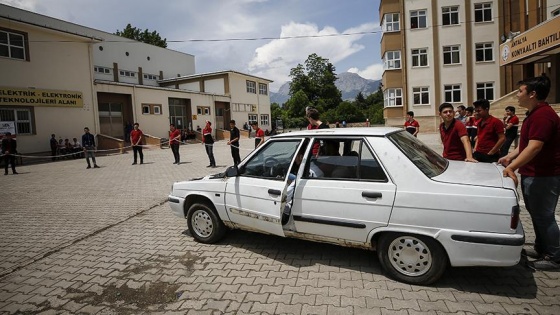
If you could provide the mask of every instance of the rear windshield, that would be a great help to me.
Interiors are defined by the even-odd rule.
[[[388,135],[388,137],[412,162],[418,168],[427,176],[431,178],[439,175],[444,172],[448,165],[448,161],[409,133],[404,130]]]

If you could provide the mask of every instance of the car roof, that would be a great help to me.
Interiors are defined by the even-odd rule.
[[[383,137],[391,133],[399,131],[403,131],[403,128],[389,127],[362,127],[358,128],[335,128],[321,129],[307,130],[291,132],[283,133],[272,137],[275,138],[300,137],[306,137],[318,134],[328,136],[379,136]]]

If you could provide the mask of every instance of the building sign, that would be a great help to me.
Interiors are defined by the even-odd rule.
[[[15,106],[40,106],[63,107],[83,107],[83,97],[82,92],[71,91],[53,90],[27,89],[4,87],[0,87],[0,105]]]
[[[560,45],[560,16],[548,20],[521,34],[509,41],[500,45],[500,66],[506,65],[538,54],[551,49]]]
[[[6,135],[5,134],[6,132],[10,132],[13,136],[14,135],[16,134],[15,127],[15,122],[11,121],[0,121],[0,136]]]

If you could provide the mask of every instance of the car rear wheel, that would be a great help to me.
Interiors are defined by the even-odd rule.
[[[199,242],[208,244],[217,242],[222,239],[226,231],[226,227],[216,213],[213,208],[203,203],[194,203],[189,209],[187,216],[187,220],[188,228],[194,238]]]
[[[447,257],[445,252],[441,245],[432,238],[424,236],[411,234],[393,233],[389,233],[382,236],[379,241],[377,251],[380,262],[385,271],[392,277],[399,281],[414,284],[420,284],[425,285],[430,284],[438,280],[444,272],[447,266]]]

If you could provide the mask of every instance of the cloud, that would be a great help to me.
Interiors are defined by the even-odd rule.
[[[384,69],[384,65],[381,63],[376,63],[378,64],[373,64],[368,66],[363,70],[359,70],[358,68],[354,67],[347,70],[347,72],[355,73],[359,75],[364,78],[374,80],[380,80],[382,76]]]
[[[0,3],[8,5],[14,7],[26,10],[33,11],[35,10],[37,2],[37,0],[1,0]]]
[[[326,26],[321,29],[315,24],[290,22],[290,23],[281,27],[280,38],[306,36],[305,38],[279,39],[272,40],[268,43],[257,48],[252,59],[248,64],[248,71],[252,74],[268,78],[275,81],[271,86],[276,87],[289,80],[290,69],[294,67],[299,63],[303,63],[311,53],[315,53],[322,57],[327,59],[334,64],[349,57],[365,48],[365,46],[359,42],[366,34],[348,35],[340,35],[343,34],[372,31],[376,26],[372,23],[367,23],[341,32],[337,31],[334,27]]]

